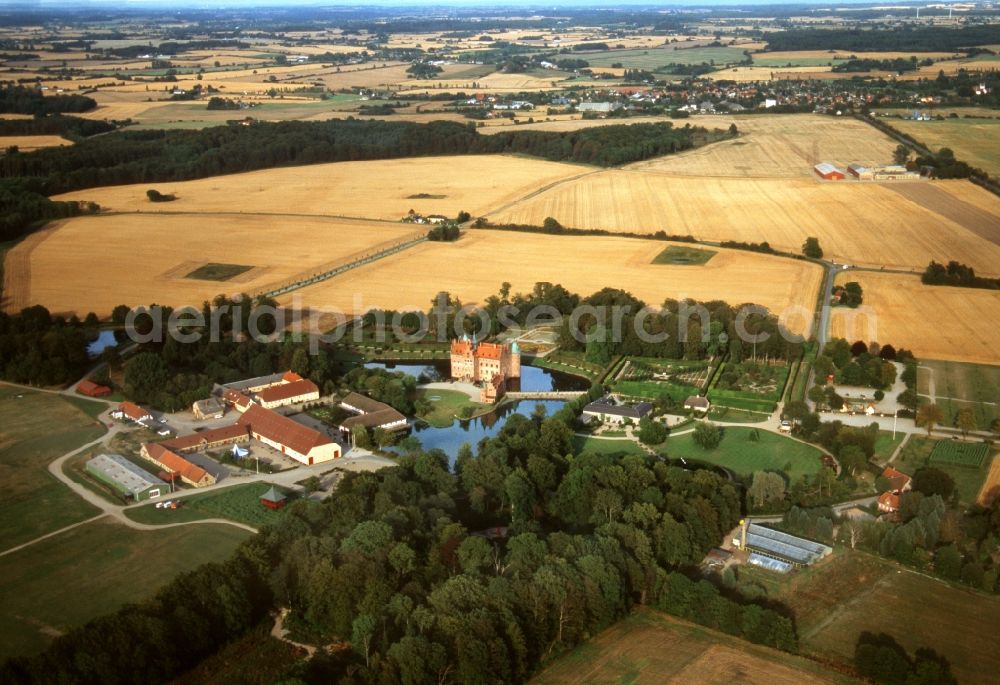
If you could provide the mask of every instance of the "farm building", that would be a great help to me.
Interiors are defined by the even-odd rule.
[[[814,168],[815,173],[825,180],[845,180],[845,174],[835,166],[827,162],[822,162],[815,165]]]
[[[214,484],[217,481],[215,477],[200,467],[160,444],[154,443],[147,443],[142,446],[141,455],[165,470],[169,474],[177,474],[182,482],[196,488]]]
[[[341,401],[340,406],[356,415],[344,420],[339,426],[341,431],[348,433],[356,426],[363,426],[368,429],[374,429],[378,428],[391,431],[406,429],[407,421],[405,416],[387,404],[372,399],[358,393],[352,392]]]
[[[270,489],[265,494],[260,497],[260,501],[264,507],[274,510],[277,510],[283,508],[287,502],[286,496],[280,492],[272,485]]]
[[[874,170],[857,163],[853,163],[848,165],[847,169],[850,174],[859,180],[874,180]]]
[[[223,404],[217,399],[213,397],[204,400],[200,400],[193,403],[192,410],[196,418],[203,420],[223,417],[225,409]]]
[[[318,400],[320,395],[319,389],[311,380],[301,379],[293,382],[283,383],[263,389],[256,394],[257,401],[265,408],[270,409],[310,401]]]
[[[683,406],[685,410],[707,413],[711,407],[711,403],[706,397],[696,396],[690,396],[685,399]]]
[[[245,412],[253,403],[250,397],[237,390],[228,389],[224,391],[223,400],[241,413]]]
[[[166,491],[167,483],[134,464],[130,462],[123,456],[114,454],[100,454],[89,460],[85,466],[86,471],[98,480],[112,488],[127,499],[137,502],[146,499],[157,498]]]
[[[86,379],[79,382],[76,387],[76,391],[81,394],[90,397],[104,397],[112,394],[112,389],[104,385],[98,384],[88,379]]]
[[[253,404],[238,420],[239,424],[248,428],[253,438],[271,446],[286,455],[304,464],[311,465],[332,460],[341,457],[340,446],[321,433],[268,409]]]
[[[750,552],[749,563],[785,573],[795,567],[807,566],[832,553],[831,547],[759,525],[743,521],[740,538],[733,541],[740,549]]]
[[[129,401],[125,401],[120,404],[115,412],[111,413],[113,417],[125,420],[130,420],[137,423],[141,423],[153,420],[153,417],[148,411]]]
[[[874,180],[881,181],[919,180],[921,177],[918,172],[906,170],[906,167],[899,165],[889,165],[887,166],[876,167],[873,171]]]
[[[889,491],[896,493],[905,492],[911,488],[911,477],[891,467],[886,467],[881,475],[889,482]]]
[[[267,388],[285,383],[289,383],[302,380],[301,376],[291,371],[285,371],[285,372],[247,379],[223,385],[216,388],[216,394],[221,394],[221,391],[230,390],[234,390],[241,393],[253,393],[258,392]]]
[[[633,404],[622,403],[610,396],[606,396],[586,405],[581,412],[585,421],[596,419],[602,423],[611,424],[621,424],[628,420],[636,422],[649,414],[654,406],[650,403],[644,402]]]
[[[166,448],[181,454],[205,450],[233,444],[246,443],[250,440],[249,433],[245,426],[234,424],[233,425],[202,431],[158,443]]]

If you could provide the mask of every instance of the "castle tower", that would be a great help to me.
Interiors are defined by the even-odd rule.
[[[519,347],[516,341],[512,343],[510,350],[510,364],[509,366],[511,378],[520,378],[521,374],[521,357]]]

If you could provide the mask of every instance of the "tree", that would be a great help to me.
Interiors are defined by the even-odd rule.
[[[927,496],[940,495],[942,499],[946,500],[952,495],[955,486],[954,481],[949,474],[937,468],[931,467],[923,467],[914,474],[912,482],[912,489]]]
[[[842,468],[853,476],[859,470],[864,468],[868,461],[865,452],[857,445],[851,444],[841,448],[838,458]]]
[[[666,440],[668,433],[667,429],[659,422],[654,420],[647,416],[640,419],[639,423],[638,438],[643,444],[650,445],[657,445],[662,443]]]
[[[729,134],[732,138],[737,136],[739,132],[736,124],[735,123],[731,123],[729,127]]]
[[[898,165],[905,165],[910,156],[910,150],[905,144],[899,144],[895,149],[893,155],[894,162]]]
[[[956,418],[956,425],[962,433],[963,437],[967,437],[970,432],[976,430],[976,420],[975,415],[971,407],[963,407],[958,410]]]
[[[824,254],[817,237],[807,237],[802,247],[802,251],[805,256],[815,259],[821,259]]]
[[[542,226],[545,231],[555,233],[563,231],[563,227],[559,221],[552,217],[547,217],[543,220],[543,224]]]
[[[126,363],[124,369],[124,384],[125,394],[132,400],[139,403],[150,402],[163,388],[167,381],[169,374],[167,367],[160,355],[150,352],[141,352]]]
[[[753,481],[747,493],[756,508],[761,509],[768,505],[783,501],[785,494],[785,481],[779,474],[768,472],[756,472],[753,476]]]
[[[716,425],[710,422],[699,422],[694,429],[693,440],[704,449],[709,450],[717,448],[721,441],[722,437],[722,430]]]
[[[920,405],[916,413],[915,422],[916,426],[926,428],[929,438],[934,427],[939,424],[944,420],[944,414],[942,409],[937,404],[931,403]]]

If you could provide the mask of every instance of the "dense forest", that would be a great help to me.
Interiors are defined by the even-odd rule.
[[[444,121],[425,123],[344,120],[315,122],[258,123],[252,126],[223,126],[194,131],[174,130],[116,132],[71,146],[51,148],[27,154],[13,154],[0,158],[0,192],[15,179],[30,179],[30,184],[19,187],[22,194],[47,195],[103,185],[174,181],[292,165],[436,155],[521,153],[550,160],[614,166],[693,148],[696,134],[706,134],[705,129],[687,126],[675,128],[669,123],[605,126],[570,132],[515,131],[481,136],[472,126]],[[15,238],[44,216],[23,209],[17,222],[5,221],[0,240]]]
[[[908,71],[914,71],[925,64],[933,64],[929,59],[919,63],[916,58],[874,59],[869,58],[863,59],[852,59],[835,63],[831,70],[835,72],[866,72],[877,70],[901,73]]]
[[[61,317],[54,317],[43,306],[34,306],[12,316],[0,311],[0,377],[10,382],[44,385],[60,385],[79,379],[87,369],[88,363],[87,349],[88,341],[96,336],[98,323],[96,316],[91,313],[83,323],[75,318],[68,320]]]
[[[713,473],[675,468],[651,457],[572,454],[572,430],[562,417],[513,415],[496,437],[461,450],[452,472],[445,453],[411,447],[394,468],[346,475],[333,498],[324,503],[294,502],[287,517],[242,545],[232,560],[182,575],[147,602],[130,606],[56,639],[44,655],[10,661],[0,671],[3,682],[146,682],[151,672],[165,680],[183,673],[206,656],[266,619],[269,609],[292,607],[288,624],[301,639],[350,647],[293,668],[285,677],[298,682],[411,683],[523,682],[548,661],[622,617],[634,604],[648,604],[756,642],[790,650],[797,646],[793,623],[780,612],[724,592],[704,580],[692,581],[678,571],[698,562],[741,517],[738,489]]]
[[[112,131],[116,128],[113,124],[103,121],[55,114],[48,116],[37,116],[31,119],[0,119],[0,136],[49,135],[60,135],[70,138],[82,138]]]
[[[996,25],[975,25],[951,29],[938,27],[900,28],[889,30],[863,29],[798,29],[767,33],[768,51],[833,50],[842,51],[956,51],[975,46],[996,43]]]
[[[0,89],[0,113],[43,115],[59,113],[76,113],[88,111],[96,107],[97,103],[92,98],[76,94],[47,96],[38,89],[21,86],[8,86]]]

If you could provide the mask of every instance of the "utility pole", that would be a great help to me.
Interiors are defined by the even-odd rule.
[[[893,432],[892,436],[892,440],[894,441],[896,437],[896,428],[898,416],[898,407],[897,407],[894,413]]]

